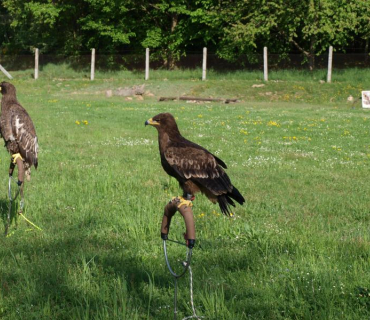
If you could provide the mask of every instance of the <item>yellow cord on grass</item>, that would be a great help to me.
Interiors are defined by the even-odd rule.
[[[20,215],[30,224],[39,230],[42,231],[42,229],[32,222],[27,218],[20,212],[19,211],[19,215]]]

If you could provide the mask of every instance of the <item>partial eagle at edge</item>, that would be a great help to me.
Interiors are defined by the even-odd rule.
[[[166,173],[177,179],[185,195],[194,195],[198,192],[202,192],[214,203],[218,203],[221,210],[225,215],[230,215],[230,205],[235,207],[234,200],[241,205],[246,201],[237,189],[232,184],[227,174],[223,169],[227,168],[226,164],[220,159],[201,146],[186,139],[181,135],[175,120],[171,113],[161,113],[146,121],[144,125],[150,125],[156,128],[158,133],[159,148],[162,166]]]
[[[15,87],[11,83],[5,82],[0,83],[0,91],[2,94],[1,107],[0,126],[1,134],[5,142],[5,145],[8,151],[12,156],[19,153],[23,159],[23,161],[28,181],[30,177],[30,169],[32,165],[37,169],[38,163],[38,141],[34,125],[28,113],[17,100]]]

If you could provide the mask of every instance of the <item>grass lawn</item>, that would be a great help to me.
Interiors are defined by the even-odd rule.
[[[143,75],[127,73],[97,74],[94,82],[89,81],[85,75],[45,68],[37,81],[32,80],[28,71],[13,73],[19,100],[29,112],[35,124],[40,144],[39,167],[25,187],[26,216],[43,230],[34,229],[19,216],[12,223],[9,237],[0,237],[0,319],[173,319],[173,282],[165,264],[160,236],[160,226],[164,207],[170,198],[181,194],[177,182],[166,175],[160,165],[156,129],[144,126],[144,121],[160,112],[171,112],[177,119],[180,130],[184,136],[208,149],[226,162],[228,175],[247,200],[246,205],[236,207],[232,219],[222,216],[218,207],[201,195],[197,196],[193,207],[197,233],[197,244],[193,251],[194,300],[198,315],[214,320],[265,319],[365,319],[370,318],[370,182],[370,110],[362,110],[360,101],[348,103],[347,96],[359,97],[361,90],[370,89],[369,70],[349,70],[333,74],[333,84],[319,83],[326,76],[320,71],[313,75],[297,72],[270,74],[271,81],[264,85],[261,74],[209,74],[209,81],[203,82],[193,73],[153,73],[147,83],[144,98],[105,97],[105,90],[143,84]],[[239,98],[241,102],[233,104],[213,103],[157,102],[159,96],[186,95],[205,97]],[[0,205],[4,219],[8,207],[7,190],[9,158],[4,147],[0,152]],[[189,295],[189,281],[186,277],[179,280],[178,320],[191,314]],[[180,239],[185,226],[178,213],[171,226],[171,238]],[[182,247],[168,244],[172,260],[181,259],[185,253]]]

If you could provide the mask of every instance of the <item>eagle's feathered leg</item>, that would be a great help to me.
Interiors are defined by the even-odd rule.
[[[182,197],[174,197],[165,207],[162,221],[161,232],[161,236],[163,240],[167,240],[171,221],[172,218],[178,210],[185,220],[186,229],[186,233],[184,235],[186,241],[189,248],[193,248],[195,244],[195,228],[192,206],[193,205],[191,200],[187,200]]]
[[[31,167],[29,163],[25,162],[23,162],[24,166],[26,180],[29,181],[31,180]]]

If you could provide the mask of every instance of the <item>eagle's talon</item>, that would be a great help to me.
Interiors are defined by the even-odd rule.
[[[179,208],[184,205],[187,206],[192,207],[193,205],[192,201],[190,200],[186,200],[182,197],[178,197],[179,203],[177,206]]]
[[[14,159],[12,160],[13,164],[16,164],[18,159],[21,159],[22,161],[24,160],[20,154],[21,153],[18,153],[14,154],[10,157]]]

